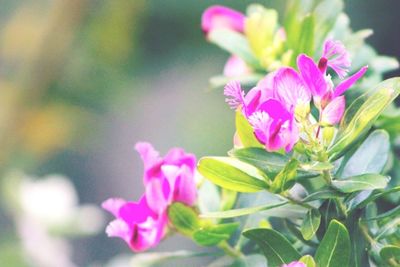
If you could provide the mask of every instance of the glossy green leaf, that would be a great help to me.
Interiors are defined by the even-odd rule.
[[[341,123],[337,137],[333,145],[328,150],[331,159],[336,159],[343,155],[349,147],[368,131],[378,117],[385,109],[400,93],[400,78],[392,78],[381,83],[374,89],[356,99],[349,107],[346,111]]]
[[[279,193],[287,190],[291,188],[294,184],[296,180],[298,162],[295,158],[290,161],[286,165],[278,174],[274,179],[270,187],[270,191],[275,193]]]
[[[371,202],[375,201],[376,199],[390,195],[395,193],[400,192],[400,186],[396,186],[398,187],[391,188],[384,191],[374,191],[369,197],[362,201],[358,203],[355,203],[353,207],[352,205],[352,209],[360,208],[364,208],[365,206]]]
[[[244,231],[242,234],[249,239],[255,242],[260,248],[266,257],[269,267],[279,267],[283,265],[299,259],[301,256],[299,253],[282,234],[272,229],[258,228]]]
[[[347,177],[369,173],[380,173],[383,169],[387,162],[390,150],[390,145],[389,136],[387,132],[383,130],[376,130],[370,134],[367,138],[350,158],[346,163],[341,173],[341,177],[345,178]]]
[[[392,265],[389,266],[399,266],[400,264],[400,247],[398,246],[388,245],[381,249],[380,254],[380,255],[385,262]]]
[[[310,194],[303,199],[302,202],[307,202],[324,199],[330,199],[340,197],[342,197],[346,195],[342,193],[337,191],[337,190],[330,189],[326,188],[328,189],[322,189]]]
[[[236,159],[225,157],[205,157],[200,159],[198,166],[198,171],[206,178],[212,182],[226,189],[239,192],[256,192],[267,188],[268,186],[266,182],[267,177],[260,171],[256,168],[248,164],[242,162]]]
[[[216,245],[222,241],[230,238],[231,235],[235,232],[239,225],[238,223],[225,223],[227,224],[212,225],[204,227],[198,230],[193,233],[193,240],[198,244],[204,246],[212,246]]]
[[[191,236],[193,232],[200,228],[200,222],[197,215],[193,209],[179,202],[176,202],[169,206],[168,211],[168,217],[170,221],[179,232],[187,236]]]
[[[308,255],[304,255],[306,256],[301,257],[299,261],[305,264],[306,266],[307,267],[316,267],[316,264],[312,256]]]
[[[317,250],[315,255],[315,259],[317,266],[332,267],[349,267],[350,253],[350,241],[349,234],[345,226],[336,220],[332,220]]]
[[[263,146],[257,139],[254,134],[254,131],[252,127],[244,116],[240,108],[236,112],[235,116],[235,120],[236,130],[239,137],[244,147],[260,147],[262,148]]]
[[[223,49],[239,57],[251,66],[258,68],[260,64],[253,54],[247,40],[243,35],[232,30],[219,28],[211,31],[208,35],[208,40],[213,43],[217,45]]]
[[[236,209],[218,212],[213,212],[202,214],[199,216],[202,218],[230,218],[242,216],[251,214],[272,209],[288,204],[288,201],[281,201],[283,202],[273,203],[269,203],[269,204],[252,207]]]
[[[377,174],[364,174],[356,176],[350,177],[342,180],[336,180],[332,181],[332,185],[340,191],[344,193],[350,193],[363,190],[381,189],[385,188],[390,180],[390,177]]]
[[[316,209],[311,209],[307,212],[306,217],[305,217],[301,226],[301,232],[305,240],[310,240],[316,233],[320,224],[321,220],[321,216],[320,212]]]

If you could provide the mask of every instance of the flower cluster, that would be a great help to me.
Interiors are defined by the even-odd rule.
[[[196,163],[196,159],[194,155],[186,153],[181,148],[174,148],[170,150],[164,158],[160,157],[158,152],[148,143],[136,143],[136,149],[142,158],[144,165],[144,175],[143,180],[145,187],[145,192],[138,202],[131,202],[118,198],[111,198],[102,203],[102,207],[114,215],[117,218],[109,224],[106,230],[107,234],[111,237],[118,237],[123,239],[133,251],[143,251],[158,244],[165,235],[167,230],[168,217],[167,214],[167,207],[174,202],[181,202],[190,206],[194,205],[196,198],[196,184],[194,178],[194,172]]]
[[[361,68],[357,73],[342,81],[334,88],[331,77],[327,72],[328,67],[332,68],[340,78],[344,77],[350,65],[350,59],[343,45],[338,41],[329,40],[325,41],[323,54],[318,63],[314,62],[312,58],[304,54],[299,55],[297,59],[298,71],[290,67],[282,67],[275,71],[270,73],[245,95],[238,81],[229,82],[225,87],[224,93],[227,97],[226,102],[234,109],[240,108],[254,130],[254,134],[260,143],[264,144],[268,151],[277,151],[284,148],[286,152],[290,152],[300,136],[299,125],[310,114],[310,103],[312,99],[319,112],[319,125],[333,125],[338,123],[342,118],[345,108],[345,100],[343,93],[365,74],[367,66]]]

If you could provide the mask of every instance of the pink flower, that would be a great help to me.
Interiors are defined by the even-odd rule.
[[[281,267],[308,267],[305,265],[306,264],[301,262],[295,261],[294,262],[290,262],[292,263],[282,265]]]
[[[341,81],[335,89],[330,77],[326,73],[327,67],[331,67],[339,76],[341,79],[347,73],[350,62],[348,54],[343,45],[339,41],[327,40],[324,46],[323,56],[320,58],[318,66],[309,56],[302,54],[297,59],[297,65],[302,78],[307,88],[313,96],[315,105],[320,109],[320,123],[332,125],[338,123],[342,118],[345,108],[345,98],[341,95],[358,81],[365,73],[369,67],[363,66],[360,70],[345,80]]]
[[[299,99],[310,102],[310,96],[305,90],[302,81],[294,70],[289,68],[282,68],[281,70],[269,74],[245,95],[240,85],[237,81],[230,82],[225,86],[224,93],[227,96],[226,101],[232,108],[242,107],[242,111],[245,116],[254,130],[254,133],[259,142],[265,145],[266,150],[271,151],[276,151],[284,148],[287,152],[291,151],[294,145],[299,140],[298,129],[295,122],[294,111]]]
[[[145,195],[137,202],[128,202],[122,199],[115,198],[111,198],[102,203],[102,207],[114,215],[117,218],[108,224],[106,232],[109,237],[118,237],[124,240],[133,251],[138,252],[146,250],[157,245],[163,237],[166,229],[167,221],[165,213],[158,214],[149,208]]]
[[[232,55],[225,64],[223,74],[227,77],[232,77],[243,76],[247,74],[250,74],[252,71],[248,65],[247,66],[246,62],[239,57],[234,55]]]
[[[119,237],[123,239],[133,251],[142,251],[157,245],[164,236],[166,231],[167,223],[167,206],[174,202],[181,202],[189,206],[194,205],[196,198],[196,184],[194,178],[196,159],[194,155],[185,153],[182,149],[178,148],[171,149],[164,158],[160,157],[158,152],[148,143],[141,142],[136,144],[136,149],[139,153],[144,163],[144,175],[143,179],[145,187],[145,192],[138,202],[128,202],[122,199],[114,198],[109,199],[102,204],[102,207],[113,214],[117,218],[107,226],[106,233],[111,237]]]
[[[227,28],[239,32],[244,32],[244,27],[245,15],[237,11],[224,6],[215,5],[208,8],[203,12],[201,26],[204,33],[207,34],[211,31],[218,28]]]

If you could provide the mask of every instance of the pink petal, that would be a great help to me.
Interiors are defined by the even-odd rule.
[[[197,190],[196,183],[194,177],[193,171],[191,170],[186,166],[182,166],[179,179],[176,182],[174,193],[174,198],[173,196],[174,201],[181,202],[187,205],[191,206],[195,204],[197,196]]]
[[[139,202],[128,202],[121,207],[118,214],[117,218],[119,218],[123,220],[128,224],[137,223],[141,223],[147,220],[148,217],[156,217],[157,215],[150,208],[147,202],[146,195],[142,196]]]
[[[291,263],[282,265],[281,267],[307,267],[305,263],[300,262],[296,261],[292,262]]]
[[[173,148],[169,150],[167,154],[164,158],[164,164],[180,166],[185,165],[189,166],[190,169],[195,169],[196,167],[196,156],[190,153],[186,153],[182,148]]]
[[[250,67],[246,64],[246,62],[239,57],[234,55],[232,55],[225,64],[223,74],[228,77],[234,77],[243,76],[251,73],[252,72]]]
[[[145,189],[145,193],[148,205],[152,211],[153,211],[157,214],[159,214],[166,210],[167,206],[169,203],[170,188],[167,182],[163,180],[159,179],[152,179],[147,184]]]
[[[108,211],[114,215],[116,217],[118,217],[119,211],[121,207],[125,204],[126,204],[126,201],[120,198],[110,198],[102,203],[102,208]]]
[[[340,78],[342,78],[346,75],[351,64],[349,55],[343,44],[339,41],[331,40],[333,39],[329,39],[325,41],[323,51],[323,57],[327,59],[327,65],[331,68],[337,73]]]
[[[159,152],[155,150],[151,144],[146,142],[138,142],[135,146],[135,148],[140,155],[142,159],[144,166],[144,175],[143,179],[145,184],[146,185],[149,180],[153,177],[159,177],[160,173],[160,165],[162,164],[162,160],[159,155]]]
[[[339,123],[344,113],[345,109],[345,97],[343,96],[339,96],[335,98],[323,109],[321,116],[321,123],[324,124],[333,125]]]
[[[224,88],[224,94],[226,97],[225,102],[233,109],[237,109],[240,105],[244,104],[244,92],[241,87],[240,83],[237,81],[230,81]]]
[[[106,229],[106,234],[107,232],[108,237],[117,237],[121,238],[127,242],[129,242],[129,241],[131,237],[131,230],[126,222],[120,219],[116,219],[116,220],[111,221],[108,225]]]
[[[304,54],[298,55],[297,62],[298,68],[305,83],[308,89],[312,95],[318,99],[322,98],[328,90],[328,86],[325,80],[324,75],[319,69],[312,59]]]
[[[333,97],[336,97],[341,95],[347,90],[355,83],[364,75],[368,68],[368,66],[364,66],[356,73],[351,76],[347,79],[341,82],[336,88],[334,92]]]
[[[204,33],[207,34],[209,31],[220,28],[225,28],[233,30],[239,32],[244,32],[244,27],[245,15],[237,11],[224,6],[215,5],[208,8],[203,12],[201,26]]]
[[[311,94],[306,88],[301,78],[297,72],[292,68],[280,68],[276,73],[274,77],[274,95],[283,103],[289,108],[295,107],[299,103],[306,103],[310,102],[311,98]]]

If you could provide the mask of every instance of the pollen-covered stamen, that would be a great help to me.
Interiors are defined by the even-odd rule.
[[[328,60],[327,65],[331,68],[338,74],[340,78],[342,78],[347,75],[348,70],[351,64],[350,57],[346,49],[343,44],[339,41],[331,40],[333,39],[328,39],[324,44],[323,54],[322,57],[324,57]]]
[[[239,106],[244,103],[244,92],[241,88],[240,82],[236,81],[230,81],[224,88],[224,94],[227,98],[226,97],[225,101],[232,109],[236,109]]]

